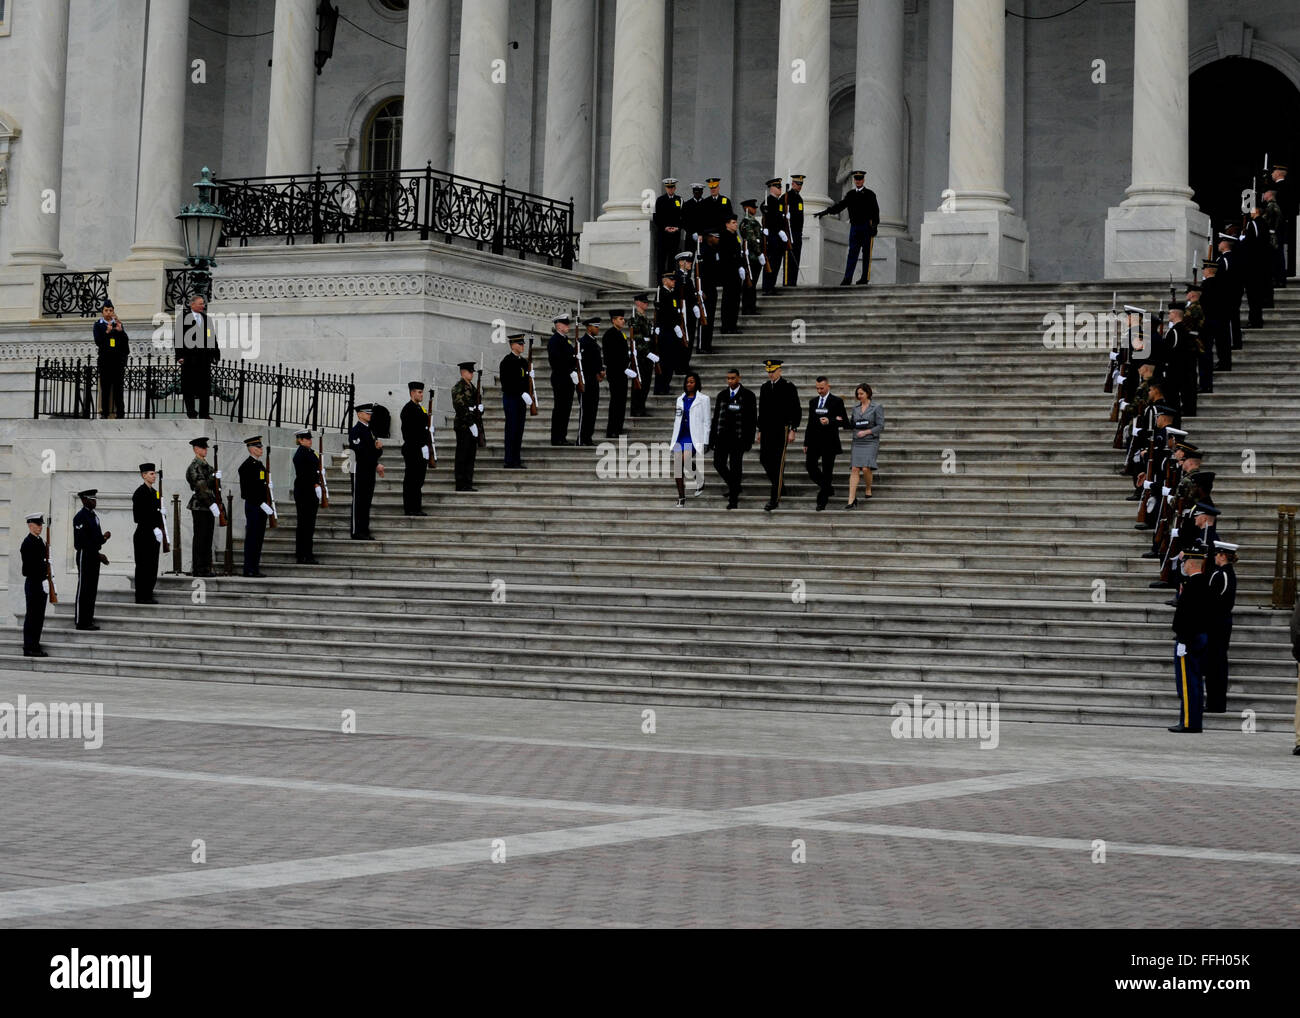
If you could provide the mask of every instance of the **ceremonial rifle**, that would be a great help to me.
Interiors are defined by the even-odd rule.
[[[158,488],[156,493],[159,512],[162,522],[163,539],[162,544],[162,553],[168,553],[171,551],[169,529],[167,524],[165,502],[162,495],[163,477],[163,470],[157,471]]]
[[[790,210],[789,193],[788,188],[783,197],[787,239],[786,246],[787,256],[784,261],[783,268],[785,278],[784,285],[790,285],[790,259],[789,255],[793,250],[793,238],[794,234]],[[797,283],[798,266],[796,265],[796,278],[793,282]]]
[[[487,442],[485,432],[483,413],[477,408],[482,405],[482,380],[483,370],[481,364],[477,375],[476,392],[476,404],[475,415],[479,433],[477,440],[478,447],[482,448],[487,446]]]
[[[703,243],[707,247],[707,241],[696,240],[695,257],[693,261],[693,275],[695,295],[695,305],[698,312],[697,322],[700,327],[707,325],[708,319],[706,306],[702,295],[700,261],[700,252]],[[702,341],[697,327],[697,343]]]
[[[1153,468],[1155,459],[1156,443],[1156,429],[1153,422],[1148,448],[1142,487],[1139,491],[1139,505],[1135,523],[1146,523],[1148,516],[1148,499],[1147,491],[1154,488]]]
[[[1112,342],[1104,383],[1103,392],[1109,394],[1115,389],[1115,379],[1118,372],[1119,350],[1120,350],[1118,332]],[[1113,292],[1111,315],[1110,322],[1114,323],[1117,315],[1116,296]],[[1111,421],[1116,421],[1118,396],[1116,402],[1116,408],[1112,410]]]
[[[632,334],[632,329],[629,327],[627,338],[629,349],[631,367],[636,371],[636,376],[633,382],[633,390],[641,390],[643,387],[640,370],[638,355],[635,346],[635,341]]]
[[[270,460],[271,449],[268,442],[266,449],[265,473],[266,477],[264,484],[264,500],[272,509],[268,525],[272,528],[278,527],[278,521],[273,490],[273,482],[271,477]]]
[[[52,526],[52,482],[49,504],[49,511],[46,518],[45,535],[45,553],[46,579],[48,587],[48,599],[50,604],[58,605],[58,596],[52,570],[50,555]]]
[[[317,484],[321,487],[322,495],[320,506],[323,508],[330,508],[328,485],[323,469],[323,458],[320,451],[313,449],[317,459]],[[324,432],[323,431],[321,437],[322,449],[323,445]]]
[[[428,462],[431,469],[436,468],[437,462],[436,442],[434,437],[433,416],[434,401],[436,390],[431,387],[429,391],[429,405],[426,411],[427,437],[430,453]]]
[[[530,332],[527,363],[526,382],[527,388],[531,401],[529,412],[530,416],[538,414],[537,399],[535,389],[533,371],[533,340],[534,338]]]
[[[213,489],[217,505],[219,510],[218,521],[219,526],[226,527],[228,523],[220,486],[219,455],[219,443],[213,446],[214,460],[214,468]]]

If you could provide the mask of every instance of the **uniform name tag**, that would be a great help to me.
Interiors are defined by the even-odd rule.
[[[824,416],[828,414],[828,411],[824,408],[818,408],[817,413],[820,415]]]
[[[265,471],[259,471],[259,479],[263,479],[264,480],[266,476]]]
[[[115,338],[110,338],[110,348],[116,347],[115,346]]]
[[[736,403],[729,404],[729,409],[734,411],[741,409],[740,405]]]

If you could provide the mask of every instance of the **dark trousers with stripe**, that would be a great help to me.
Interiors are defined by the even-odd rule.
[[[404,466],[403,489],[403,512],[409,516],[422,510],[421,502],[422,488],[426,478],[430,461],[424,458],[420,449],[416,448],[412,452],[403,451]]]
[[[1204,674],[1206,711],[1220,713],[1226,711],[1226,699],[1229,676],[1228,649],[1231,637],[1232,622],[1230,618],[1213,626],[1207,635],[1208,638]]]
[[[503,406],[505,419],[503,460],[506,467],[521,464],[521,444],[528,411],[521,397],[503,397]]]
[[[260,572],[260,560],[268,517],[261,507],[261,503],[244,500],[246,525],[243,556],[243,575],[248,576]]]
[[[88,627],[94,623],[94,616],[101,565],[98,552],[83,549],[76,551],[76,562],[78,570],[78,582],[74,602],[74,625],[79,628]]]
[[[371,503],[374,495],[376,480],[376,467],[372,465],[359,467],[353,476],[353,493],[351,523],[351,536],[355,538],[366,537],[370,532]]]
[[[143,603],[153,599],[156,584],[159,556],[161,545],[156,539],[151,528],[138,528],[133,535],[133,547],[135,559],[135,599],[137,603]]]
[[[298,562],[303,563],[308,559],[314,557],[313,550],[314,533],[320,504],[313,488],[302,494],[295,491],[294,498],[297,515],[295,534],[295,555]]]
[[[27,577],[24,584],[26,607],[23,630],[24,644],[24,651],[35,651],[40,649],[40,641],[46,612],[47,596],[42,587],[43,578]]]
[[[209,508],[191,510],[192,520],[192,572],[196,577],[212,572],[213,540],[216,521]]]
[[[870,226],[866,224],[850,226],[846,267],[844,279],[851,281],[858,261],[859,255],[863,255],[863,266],[860,280],[870,280],[870,264],[872,249],[872,236]]]
[[[1186,729],[1198,729],[1202,728],[1203,698],[1204,694],[1203,681],[1207,642],[1207,634],[1198,634],[1186,642],[1186,653],[1180,657],[1175,646],[1174,663],[1175,685],[1180,701],[1179,725]]]

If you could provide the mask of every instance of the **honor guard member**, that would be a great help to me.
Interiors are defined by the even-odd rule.
[[[478,401],[478,393],[474,383],[475,361],[465,361],[458,364],[460,378],[453,388],[451,396],[454,413],[454,428],[456,439],[455,468],[455,491],[460,492],[472,492],[478,490],[472,485],[482,418],[482,407]]]
[[[764,263],[762,225],[757,216],[758,203],[756,199],[748,199],[740,203],[745,215],[739,223],[739,232],[742,242],[747,276],[742,292],[742,313],[746,315],[758,314],[756,296],[763,271]]]
[[[623,433],[629,387],[634,386],[639,375],[629,338],[624,331],[627,326],[625,310],[620,309],[610,310],[611,324],[602,337],[602,351],[609,395],[609,405],[605,438],[616,438]]]
[[[786,210],[787,230],[790,240],[790,247],[785,260],[783,285],[792,287],[797,285],[797,279],[801,260],[802,240],[802,233],[804,222],[804,210],[801,192],[803,184],[806,178],[804,174],[791,174],[790,187],[783,197]]]
[[[212,568],[213,544],[215,525],[220,517],[220,508],[215,490],[216,473],[206,461],[209,444],[209,437],[204,436],[195,439],[190,442],[194,457],[186,470],[185,477],[192,493],[187,506],[192,516],[192,575],[196,577],[210,577],[215,575]]]
[[[832,497],[835,459],[842,450],[840,435],[849,419],[843,399],[830,393],[829,383],[825,376],[819,376],[815,384],[816,394],[809,402],[808,425],[805,434],[803,450],[806,456],[806,467],[809,475],[818,488],[816,511],[823,511]]]
[[[696,348],[705,353],[712,353],[712,341],[716,319],[718,288],[722,282],[719,271],[719,250],[721,243],[720,233],[727,231],[720,229],[710,230],[702,236],[699,255],[696,261],[699,297],[696,307],[697,311],[701,300],[704,309],[701,317],[697,319],[695,324],[697,339]]]
[[[657,371],[654,391],[656,395],[665,395],[669,393],[673,374],[681,360],[679,356],[686,338],[684,311],[681,301],[681,292],[677,287],[677,274],[675,270],[664,272],[656,294],[654,335],[657,341],[658,353],[650,355],[652,360],[656,360]]]
[[[1261,195],[1262,206],[1261,215],[1267,234],[1271,251],[1270,272],[1270,287],[1274,288],[1278,286],[1276,273],[1279,255],[1282,249],[1282,225],[1284,221],[1276,190],[1270,188]]]
[[[640,389],[633,387],[630,400],[630,417],[647,417],[646,404],[647,398],[653,386],[657,385],[659,368],[658,342],[653,323],[647,315],[651,294],[642,291],[633,297],[633,310],[630,323],[631,338],[636,352],[638,368],[642,384]]]
[[[23,655],[29,657],[47,657],[48,653],[41,648],[41,639],[49,591],[45,547],[41,534],[44,523],[43,514],[27,514],[26,519],[29,532],[20,545],[20,552],[26,608],[23,629]]]
[[[761,218],[761,232],[763,240],[764,270],[762,289],[765,294],[774,293],[776,286],[777,276],[781,269],[788,244],[789,235],[786,231],[785,205],[781,190],[782,178],[776,177],[766,181],[768,193],[762,205]]]
[[[705,207],[703,195],[704,187],[701,183],[691,183],[692,196],[682,203],[682,231],[679,237],[680,250],[694,245],[699,240],[699,232],[704,221]]]
[[[1206,697],[1206,713],[1226,713],[1226,697],[1229,678],[1228,650],[1231,637],[1237,582],[1235,573],[1238,545],[1216,540],[1213,544],[1213,566],[1207,582],[1210,604],[1205,677]]]
[[[349,431],[349,446],[353,454],[353,492],[350,537],[355,540],[374,540],[370,530],[370,516],[377,475],[384,477],[384,467],[379,461],[382,455],[383,442],[371,432],[370,423],[374,403],[367,403],[355,407],[357,421]]]
[[[601,318],[593,316],[581,320],[585,332],[577,339],[582,368],[583,391],[580,395],[579,424],[577,446],[593,446],[594,435],[600,400],[600,382],[606,378],[599,337]]]
[[[260,560],[267,522],[274,510],[270,502],[268,474],[263,459],[263,443],[260,435],[247,438],[245,442],[249,455],[239,468],[238,474],[245,513],[245,531],[242,575],[246,577],[265,577],[260,568]]]
[[[402,444],[401,449],[404,463],[403,490],[403,511],[405,516],[428,516],[421,508],[421,494],[433,452],[432,443],[433,426],[429,413],[423,405],[425,386],[422,381],[409,381],[408,386],[409,399],[400,412],[400,420]]]
[[[796,386],[781,377],[782,363],[781,359],[769,359],[764,362],[769,377],[760,390],[758,400],[758,429],[760,440],[760,459],[771,484],[769,501],[764,506],[765,511],[773,511],[777,506],[782,483],[781,468],[787,445],[793,442],[802,419],[802,411]]]
[[[850,228],[846,270],[840,285],[850,285],[860,252],[863,257],[862,273],[857,283],[863,285],[869,284],[873,246],[880,219],[880,212],[875,192],[865,187],[865,171],[855,169],[852,173],[854,186],[844,194],[840,201],[815,215],[818,219],[837,214],[846,208],[849,212]]]
[[[115,311],[112,301],[106,299],[103,304],[101,317],[93,326],[93,339],[98,352],[98,369],[100,388],[100,413],[103,418],[121,418],[125,417],[124,379],[129,351],[129,337]]]
[[[313,448],[313,438],[311,430],[302,430],[295,433],[296,447],[292,462],[294,471],[293,494],[296,510],[295,547],[295,557],[298,564],[319,564],[313,553],[314,534],[319,509],[325,493],[319,479],[323,474],[323,466],[319,456]]]
[[[1175,686],[1180,700],[1179,722],[1167,730],[1178,733],[1199,733],[1202,729],[1203,678],[1211,610],[1207,575],[1203,570],[1206,551],[1198,545],[1184,553],[1182,569],[1186,576],[1173,618]]]
[[[111,533],[103,531],[101,521],[95,510],[97,503],[97,489],[88,489],[77,493],[82,502],[82,509],[73,517],[73,535],[78,573],[78,581],[74,604],[74,624],[76,629],[95,631],[101,628],[94,623],[94,616],[101,565],[108,565],[108,557],[102,553],[102,547],[111,538]]]
[[[1262,310],[1273,306],[1273,252],[1266,224],[1259,206],[1253,206],[1242,230],[1239,247],[1246,274],[1244,285],[1248,306],[1248,328],[1261,328],[1264,324]]]
[[[191,298],[190,309],[183,316],[175,337],[175,356],[181,371],[182,393],[187,416],[191,418],[209,418],[209,403],[212,385],[211,374],[212,366],[220,357],[217,340],[207,314],[205,298],[197,294]]]
[[[689,365],[701,325],[700,320],[701,314],[694,274],[695,256],[693,252],[685,250],[677,254],[676,288],[681,306],[686,310],[682,318],[682,324],[685,335],[681,349],[675,352],[675,366],[683,373]]]
[[[1298,203],[1296,190],[1289,177],[1288,166],[1276,163],[1272,168],[1267,185],[1274,193],[1280,209],[1280,220],[1277,241],[1277,257],[1274,281],[1275,288],[1285,288],[1290,274],[1290,267],[1294,259],[1291,248],[1295,240],[1295,227]]]
[[[700,231],[702,240],[705,233],[721,231],[728,215],[732,214],[734,209],[730,198],[720,192],[720,176],[711,176],[706,178],[705,182],[710,192],[704,198],[704,216],[703,223],[704,229]]]
[[[747,272],[743,241],[739,233],[739,223],[735,214],[730,213],[720,234],[717,252],[716,270],[722,290],[720,332],[724,335],[739,334],[738,322],[742,293],[746,284]],[[705,350],[711,350],[710,344]]]
[[[742,489],[743,457],[753,446],[757,425],[757,401],[753,392],[742,385],[739,370],[732,368],[726,372],[726,387],[719,392],[714,402],[710,434],[715,468],[725,483],[729,509],[736,509]]]
[[[1237,236],[1231,233],[1219,232],[1218,237],[1217,276],[1224,281],[1225,307],[1228,327],[1227,360],[1223,359],[1225,351],[1220,351],[1217,367],[1224,364],[1231,365],[1231,351],[1241,349],[1243,345],[1241,334],[1240,307],[1244,291],[1246,273],[1245,264],[1236,250]]]
[[[157,476],[155,463],[150,462],[138,465],[143,482],[134,492],[132,498],[133,519],[135,526],[133,537],[133,548],[135,560],[135,602],[142,604],[159,604],[154,595],[154,588],[156,584],[160,550],[164,534],[164,523],[161,504],[161,493],[154,489]]]
[[[683,223],[682,200],[676,192],[678,182],[676,178],[669,177],[662,180],[664,191],[656,200],[653,217],[656,231],[656,259],[660,269],[667,265],[673,253],[680,249]]]
[[[1174,383],[1180,398],[1180,412],[1182,417],[1196,417],[1197,406],[1199,350],[1197,340],[1184,320],[1185,302],[1175,301],[1170,304],[1164,339],[1167,359],[1166,373]],[[1212,375],[1203,382],[1212,391]]]
[[[505,419],[503,465],[507,469],[524,469],[521,459],[522,436],[532,400],[529,393],[530,371],[528,360],[523,356],[525,333],[515,333],[507,336],[510,351],[499,364],[499,374]]]
[[[551,376],[552,397],[551,446],[563,446],[572,444],[567,438],[567,430],[578,379],[577,368],[577,346],[569,336],[571,321],[570,316],[562,315],[553,319],[553,332],[548,341],[547,353]]]

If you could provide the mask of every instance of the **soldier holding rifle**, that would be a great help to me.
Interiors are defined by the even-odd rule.
[[[192,516],[192,575],[196,577],[210,577],[215,575],[212,568],[212,553],[215,525],[220,522],[224,525],[222,508],[217,493],[218,474],[206,461],[209,444],[208,436],[202,436],[190,442],[195,457],[187,468],[185,477],[192,494],[187,506]]]
[[[641,380],[629,338],[624,332],[627,323],[625,310],[617,309],[610,312],[611,324],[602,337],[602,353],[607,376],[610,403],[607,417],[606,438],[616,438],[623,433],[629,385],[634,394],[641,388]]]
[[[760,440],[760,460],[771,484],[769,501],[764,506],[765,511],[773,511],[779,503],[783,479],[783,470],[788,445],[793,442],[802,420],[802,411],[796,386],[781,377],[783,361],[779,359],[769,359],[764,362],[769,377],[760,389],[758,408],[758,429]]]
[[[29,533],[20,545],[20,551],[26,609],[23,628],[23,655],[29,657],[47,657],[48,653],[41,648],[41,638],[46,610],[47,599],[50,593],[47,547],[41,536],[44,520],[43,514],[37,513],[25,516]]]
[[[165,522],[161,506],[161,495],[153,486],[157,479],[156,466],[152,461],[138,465],[143,482],[135,490],[132,497],[133,520],[135,524],[133,543],[135,562],[135,602],[143,604],[159,604],[153,594],[156,583],[160,548],[163,543]]]
[[[242,576],[263,578],[265,574],[260,570],[260,560],[265,532],[268,522],[275,515],[271,500],[268,471],[263,460],[263,443],[260,435],[244,440],[250,456],[240,465],[238,473],[242,499],[244,503],[246,524]]]
[[[515,333],[507,336],[510,351],[501,361],[498,368],[505,419],[505,428],[503,442],[503,466],[507,469],[524,469],[521,459],[522,438],[527,416],[537,412],[533,392],[530,362],[523,356],[525,333]]]
[[[455,491],[460,492],[478,491],[473,485],[473,475],[479,442],[483,428],[481,397],[474,383],[475,361],[465,361],[458,364],[460,378],[453,388],[451,395],[454,414],[454,429],[456,437],[455,469]]]
[[[296,510],[295,555],[298,564],[319,564],[313,553],[314,533],[318,512],[325,499],[323,469],[320,458],[312,446],[313,438],[311,430],[302,430],[295,433],[296,448],[292,462],[294,470],[293,494]]]

